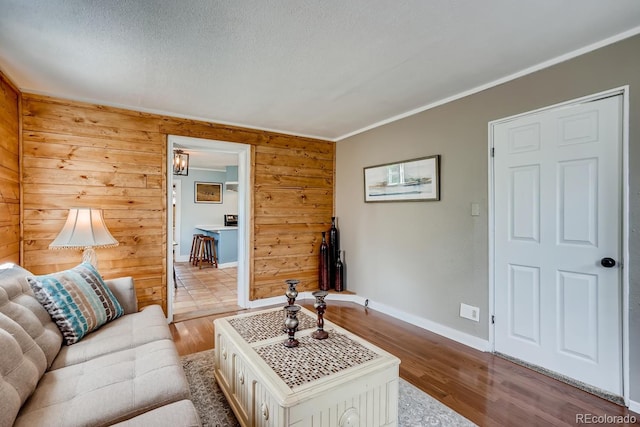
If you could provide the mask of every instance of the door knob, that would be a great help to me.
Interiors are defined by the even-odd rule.
[[[616,261],[613,259],[609,257],[606,257],[601,259],[601,265],[606,268],[611,268],[615,266],[616,265]]]

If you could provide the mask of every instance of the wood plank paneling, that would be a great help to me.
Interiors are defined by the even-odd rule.
[[[20,108],[19,93],[4,75],[0,71],[0,264],[7,262],[20,263],[20,209],[19,136]]]
[[[119,243],[119,247],[97,249],[99,270],[107,278],[129,275],[134,276],[140,306],[157,303],[166,308],[166,136],[158,131],[159,118],[151,115],[46,97],[23,94],[23,152],[24,266],[36,275],[74,266],[81,260],[81,252],[73,250],[49,250],[48,246],[61,228],[70,207],[92,207],[103,209],[106,225]]]
[[[334,159],[334,143],[314,139],[138,112],[23,93],[23,171],[24,267],[38,274],[73,266],[81,259],[78,251],[49,251],[48,246],[64,223],[68,207],[89,206],[103,209],[107,226],[120,244],[117,248],[98,249],[99,267],[106,278],[129,274],[134,277],[141,307],[155,302],[166,308],[166,187],[167,136],[171,134],[247,144],[252,145],[252,191],[253,209],[249,221],[254,248],[250,261],[250,299],[282,295],[283,281],[294,277],[301,280],[300,290],[317,288],[320,232],[328,230],[333,209]]]

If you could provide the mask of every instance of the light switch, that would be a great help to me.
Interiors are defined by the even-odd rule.
[[[471,206],[471,216],[479,216],[480,214],[480,205],[477,203],[472,203]]]

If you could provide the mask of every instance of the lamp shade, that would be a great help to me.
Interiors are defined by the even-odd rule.
[[[101,210],[88,208],[72,208],[69,212],[66,222],[59,234],[49,246],[49,248],[77,248],[114,247],[118,245],[118,241],[111,235],[104,222]]]

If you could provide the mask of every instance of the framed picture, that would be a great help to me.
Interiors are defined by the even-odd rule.
[[[425,157],[404,161],[373,166],[364,168],[364,196],[365,202],[421,201],[435,201],[440,200],[439,155]]]
[[[222,203],[222,183],[212,182],[199,182],[195,181],[195,203]]]

